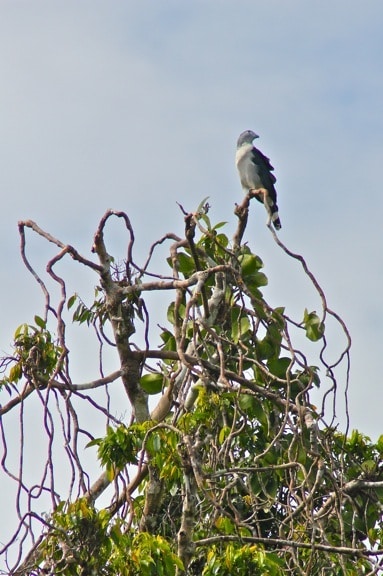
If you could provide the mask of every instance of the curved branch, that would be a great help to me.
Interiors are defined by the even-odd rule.
[[[296,540],[271,538],[256,537],[242,536],[220,535],[194,541],[196,546],[208,546],[215,543],[226,542],[236,542],[257,543],[261,543],[267,546],[269,545],[273,547],[305,549],[321,551],[347,555],[358,557],[368,557],[383,556],[383,549],[370,550],[339,546],[334,546],[312,543],[300,542]]]
[[[122,374],[121,370],[118,370],[105,377],[94,380],[87,383],[77,384],[62,383],[55,379],[52,379],[38,375],[39,388],[42,390],[48,387],[60,390],[72,391],[73,392],[98,388],[114,381],[119,378]],[[26,399],[31,394],[37,389],[33,385],[27,384],[23,392],[19,395],[11,400],[0,408],[0,416],[2,416],[11,410],[15,406]]]

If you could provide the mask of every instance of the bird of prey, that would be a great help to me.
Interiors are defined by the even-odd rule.
[[[269,160],[260,150],[253,146],[253,140],[260,137],[251,130],[247,130],[240,134],[237,142],[236,163],[243,189],[247,193],[252,191],[259,202],[262,202],[265,206],[269,216],[267,224],[269,226],[271,222],[276,230],[281,229],[281,223],[279,218],[277,202],[277,194],[274,186],[276,179],[272,172],[274,169]]]

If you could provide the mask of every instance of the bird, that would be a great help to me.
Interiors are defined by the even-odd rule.
[[[239,175],[241,184],[245,193],[253,192],[258,201],[264,204],[269,216],[266,224],[270,226],[271,222],[276,230],[281,229],[281,222],[279,218],[277,202],[277,194],[274,186],[276,179],[273,173],[274,169],[269,160],[264,154],[253,145],[253,141],[260,136],[251,130],[246,130],[240,134],[237,142],[236,159],[236,165]]]

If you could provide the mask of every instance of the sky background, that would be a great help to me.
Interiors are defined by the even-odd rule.
[[[229,236],[235,228],[234,204],[243,198],[234,163],[235,143],[240,132],[249,128],[261,135],[256,144],[270,159],[275,168],[282,230],[279,237],[290,249],[303,255],[325,292],[330,307],[343,317],[352,335],[350,406],[351,425],[375,439],[383,432],[381,365],[382,315],[382,200],[380,170],[383,159],[383,5],[381,0],[348,0],[188,1],[4,0],[0,1],[0,165],[1,214],[0,241],[2,259],[0,289],[1,313],[0,352],[8,353],[15,328],[43,311],[44,298],[20,260],[17,220],[29,218],[88,257],[97,223],[107,208],[127,211],[136,232],[136,261],[144,262],[149,245],[167,232],[183,233],[183,220],[177,201],[191,212],[208,195],[212,222],[226,221]],[[261,205],[252,206],[246,239],[264,261],[269,283],[264,295],[271,305],[286,305],[288,314],[301,321],[304,308],[320,310],[319,300],[297,264],[280,251],[265,225],[266,217]],[[67,270],[74,291],[92,291],[96,281],[71,264]],[[30,253],[36,269],[43,271],[50,252],[43,241],[30,238]],[[123,259],[127,243],[120,224],[110,227],[110,247],[117,258]],[[342,347],[345,341],[335,328],[328,346]],[[74,367],[80,379],[94,377],[78,361]],[[345,382],[338,382],[343,395]]]

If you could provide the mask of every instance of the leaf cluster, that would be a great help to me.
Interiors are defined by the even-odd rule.
[[[13,366],[4,382],[15,384],[24,378],[41,389],[54,372],[57,378],[48,385],[58,388],[65,402],[66,418],[59,413],[61,426],[70,421],[65,437],[71,470],[80,470],[79,498],[62,500],[46,520],[46,534],[35,558],[35,567],[44,565],[58,574],[144,574],[223,576],[231,574],[358,574],[377,569],[383,555],[382,491],[383,487],[383,439],[374,444],[358,431],[346,436],[335,428],[335,413],[328,415],[311,402],[312,389],[321,390],[335,410],[338,386],[336,371],[344,361],[348,372],[349,337],[341,320],[328,308],[323,292],[303,261],[303,267],[318,293],[322,308],[319,314],[303,307],[300,322],[289,318],[283,305],[271,306],[263,294],[268,281],[261,258],[241,241],[247,218],[248,200],[236,211],[240,221],[232,243],[223,231],[223,223],[211,225],[205,200],[194,213],[185,214],[185,238],[169,234],[152,246],[147,261],[139,266],[133,259],[134,234],[126,214],[108,211],[97,229],[93,249],[100,263],[89,262],[68,245],[65,252],[100,275],[94,302],[88,308],[76,294],[66,301],[65,292],[57,314],[59,334],[64,334],[62,311],[74,309],[73,322],[96,328],[101,358],[106,346],[118,351],[118,375],[90,383],[88,400],[93,410],[96,404],[91,396],[93,387],[121,384],[131,413],[130,425],[110,411],[111,386],[106,391],[107,404],[96,416],[105,415],[105,435],[100,438],[87,434],[88,453],[95,449],[104,474],[93,486],[86,486],[77,440],[82,429],[72,399],[84,401],[83,391],[88,385],[72,385],[68,361],[62,374],[58,369],[63,348],[63,335],[58,346],[41,319],[36,319],[36,327],[22,326],[16,334]],[[125,266],[117,273],[105,244],[104,228],[111,215],[122,218],[130,235]],[[332,365],[325,362],[327,317],[338,319],[346,338],[345,349]],[[168,291],[167,324],[158,328],[159,344],[154,344],[148,322],[157,312],[150,304],[149,293]],[[166,275],[152,269],[156,246],[171,239]],[[108,506],[98,511],[93,503],[108,487],[113,493]],[[311,347],[308,352],[294,343],[303,333]],[[135,341],[137,322],[144,323],[143,343]],[[43,408],[53,423],[47,391]],[[315,363],[308,358],[313,346],[319,347]],[[45,468],[53,469],[51,454]]]

